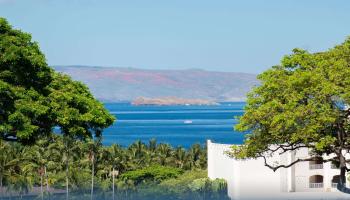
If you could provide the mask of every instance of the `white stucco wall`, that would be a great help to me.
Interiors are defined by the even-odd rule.
[[[212,179],[219,178],[223,178],[227,181],[228,187],[228,195],[234,199],[242,199],[242,197],[249,199],[254,198],[264,198],[269,199],[273,193],[275,197],[282,192],[288,190],[287,178],[288,174],[286,169],[279,170],[275,172],[264,166],[264,161],[261,159],[257,159],[246,161],[236,160],[228,157],[224,152],[229,150],[231,145],[211,143],[210,139],[207,143],[208,149],[208,177]],[[281,162],[280,158],[276,159],[278,157],[272,157],[268,162]]]
[[[307,199],[350,199],[350,195],[343,194],[331,187],[331,180],[333,176],[339,174],[339,170],[330,168],[331,163],[325,163],[323,169],[310,170],[308,162],[301,162],[287,169],[281,168],[274,172],[264,165],[263,159],[238,160],[228,157],[224,152],[229,150],[231,145],[212,143],[209,139],[207,143],[208,149],[208,177],[212,179],[218,178],[222,178],[226,180],[228,185],[228,195],[233,199],[246,200],[259,199]],[[308,157],[308,150],[305,149],[300,151],[288,153],[280,155],[279,154],[273,155],[266,161],[269,163],[287,164],[297,158]],[[313,175],[322,175],[324,182],[324,188],[309,188],[309,177]]]
[[[212,143],[209,139],[207,142],[207,153],[208,161],[210,160],[207,167],[208,171],[208,177],[211,179],[221,178],[225,179],[230,186],[235,185],[238,183],[239,177],[239,173],[238,165],[234,165],[234,159],[230,159],[224,152],[229,150],[231,145],[220,144]],[[229,196],[233,196],[233,190],[228,189],[228,192]],[[232,177],[236,177],[236,179],[230,178]],[[236,181],[237,183],[233,182]]]

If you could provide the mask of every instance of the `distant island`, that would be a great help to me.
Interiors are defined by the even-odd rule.
[[[132,101],[132,105],[218,105],[218,103],[214,101],[202,99],[187,99],[175,97],[174,97],[153,98],[139,97]]]

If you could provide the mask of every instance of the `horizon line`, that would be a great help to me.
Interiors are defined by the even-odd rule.
[[[154,71],[201,71],[210,72],[229,73],[237,73],[242,74],[257,75],[261,73],[242,72],[238,71],[228,71],[216,70],[197,68],[190,68],[172,69],[153,68],[152,69],[148,68],[137,67],[125,66],[111,66],[105,65],[107,66],[99,65],[88,65],[76,64],[62,65],[58,65],[54,64],[56,65],[48,65],[53,68],[58,67],[77,67],[98,68],[118,68],[135,70]]]

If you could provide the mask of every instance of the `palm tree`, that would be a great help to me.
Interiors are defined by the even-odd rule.
[[[200,168],[201,166],[201,159],[203,152],[202,154],[202,149],[200,145],[199,144],[196,144],[192,145],[188,152],[187,159],[188,161],[187,165],[188,164],[189,169]]]
[[[147,150],[145,144],[140,141],[142,140],[139,140],[137,141],[130,146],[130,148],[134,150],[135,154],[134,153],[135,157],[136,158],[138,159],[143,158],[141,157],[145,154]]]
[[[183,169],[181,168],[183,168],[186,161],[186,152],[184,148],[180,146],[176,148],[173,154],[174,157],[173,158],[174,160],[173,161],[176,167]]]
[[[134,181],[130,180],[122,180],[124,181],[119,181],[118,184],[118,188],[121,188],[125,193],[125,198],[122,199],[134,199],[130,197],[129,196],[129,191],[133,191],[137,189],[136,188]]]
[[[0,140],[0,187],[6,186],[10,183],[9,189],[17,190],[21,195],[29,191],[33,183],[34,178],[40,179],[41,198],[43,198],[43,182],[46,177],[46,189],[48,192],[48,174],[58,174],[52,178],[53,182],[56,176],[59,184],[60,177],[65,178],[66,198],[68,199],[70,190],[82,186],[82,183],[87,183],[89,188],[89,182],[88,180],[91,174],[91,198],[93,198],[95,186],[96,177],[101,178],[104,188],[109,188],[112,182],[113,200],[115,197],[115,191],[117,183],[117,175],[127,170],[137,169],[157,163],[166,166],[171,166],[183,169],[194,169],[206,167],[206,151],[198,143],[187,150],[181,147],[173,148],[168,144],[157,144],[156,140],[152,139],[147,145],[138,140],[125,149],[115,144],[109,147],[102,146],[100,137],[83,142],[77,138],[73,138],[68,135],[61,136],[55,135],[50,138],[46,138],[38,141],[35,146],[29,147],[24,147],[16,143],[8,143]],[[131,181],[125,180],[125,186],[132,188]]]
[[[19,173],[15,174],[12,175],[9,180],[10,184],[9,190],[13,190],[19,192],[20,196],[21,200],[24,193],[25,194],[29,192],[31,190],[33,182],[31,171],[32,170],[26,169],[21,169]]]
[[[12,167],[14,162],[13,162],[12,158],[13,159],[10,155],[10,145],[2,140],[0,140],[0,189],[4,188],[3,187],[3,181],[4,177],[9,175],[8,173],[10,168]]]
[[[152,139],[149,141],[148,150],[151,152],[155,152],[157,148],[157,143],[156,139],[152,138],[154,139]]]
[[[159,144],[157,148],[158,158],[159,164],[164,165],[166,165],[169,161],[172,155],[172,150],[170,145],[168,144],[161,143],[163,144]]]
[[[148,160],[149,159],[147,162],[149,163],[149,165],[153,163],[156,163],[158,159],[157,150],[158,147],[156,139],[151,139],[149,142],[149,143],[147,147]]]
[[[9,162],[7,166],[12,166],[6,170],[8,175],[7,180],[9,184],[8,190],[13,190],[18,191],[22,200],[22,195],[29,192],[33,185],[33,179],[34,175],[32,173],[31,163],[26,159],[25,155],[26,149],[22,146],[16,143],[9,145],[9,151],[8,157],[13,158],[12,161]]]
[[[57,138],[57,139],[50,148],[51,156],[54,157],[57,162],[62,164],[62,168],[65,169],[66,187],[66,199],[70,198],[69,197],[69,166],[75,159],[75,158],[79,156],[79,147],[80,147],[79,143],[69,136],[64,136],[61,138]]]
[[[0,190],[3,191],[3,185],[4,179],[10,179],[14,172],[15,168],[19,168],[17,167],[20,163],[20,159],[18,158],[18,154],[20,152],[15,150],[20,150],[22,149],[14,148],[13,149],[13,145],[7,144],[9,143],[2,141],[4,140],[0,140]]]
[[[112,182],[113,200],[114,200],[115,194],[115,176],[117,176],[120,172],[124,171],[127,164],[126,161],[125,155],[123,151],[119,145],[114,144],[109,148],[108,149],[108,161],[107,161],[112,167],[112,173],[111,171],[112,178]]]
[[[46,190],[48,193],[48,182],[47,169],[47,165],[50,161],[50,154],[47,148],[48,144],[48,140],[47,139],[43,140],[44,139],[37,141],[36,145],[24,149],[25,153],[24,154],[26,160],[29,161],[29,164],[33,171],[37,171],[40,177],[40,185],[41,197],[43,200],[43,179],[45,176],[46,182]]]
[[[102,142],[102,138],[101,137],[97,137],[96,140],[91,140],[93,139],[88,140],[84,145],[84,149],[88,152],[88,158],[91,163],[91,199],[93,199],[94,183],[95,170],[96,158],[102,145],[101,140]]]
[[[149,158],[150,158],[145,144],[138,140],[129,146],[128,151],[129,159],[131,160],[133,167],[134,168],[138,168],[138,166],[142,166],[147,165]]]

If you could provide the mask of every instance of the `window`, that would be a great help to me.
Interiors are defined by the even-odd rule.
[[[309,187],[312,188],[323,188],[323,176],[319,175],[315,175],[310,177],[309,178]]]
[[[315,160],[309,161],[309,169],[313,170],[314,169],[323,169],[323,159],[321,158],[315,158]]]
[[[334,175],[336,176],[333,176],[332,180],[331,184],[332,182],[332,188],[337,188],[338,182],[339,184],[340,176],[338,175]]]

